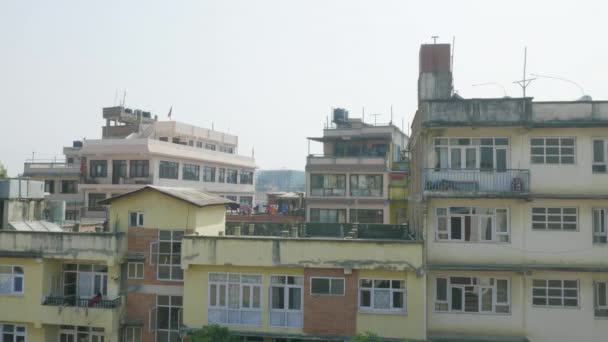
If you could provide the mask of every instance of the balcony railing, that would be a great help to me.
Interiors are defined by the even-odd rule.
[[[429,192],[454,193],[502,193],[523,194],[529,192],[530,186],[530,171],[521,169],[507,169],[503,170],[489,169],[448,169],[428,168],[424,170],[424,191]]]
[[[385,239],[408,240],[417,240],[417,235],[414,231],[409,229],[409,225],[405,224],[368,224],[360,223],[356,224],[352,223],[281,223],[259,222],[226,222],[226,235],[255,236],[264,236],[310,238],[342,238],[365,239]]]
[[[24,175],[49,174],[65,174],[76,175],[80,174],[80,169],[81,165],[78,163],[54,162],[26,162],[24,166]]]
[[[96,308],[107,309],[112,309],[117,308],[121,306],[121,296],[114,299],[102,299],[98,301],[95,301],[90,298],[85,298],[70,296],[65,297],[63,296],[48,296],[44,298],[42,305],[55,306],[82,307]]]
[[[373,154],[359,154],[357,155],[342,156],[330,155],[309,155],[307,159],[307,167],[313,166],[339,166],[348,167],[353,165],[357,166],[364,165],[367,167],[373,167],[385,169],[387,166],[387,157],[383,155]]]

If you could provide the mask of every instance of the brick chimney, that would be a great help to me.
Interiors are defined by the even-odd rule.
[[[419,69],[418,92],[418,97],[419,101],[438,99],[449,99],[452,95],[452,73],[451,69],[450,44],[423,44],[420,49],[419,58]]]

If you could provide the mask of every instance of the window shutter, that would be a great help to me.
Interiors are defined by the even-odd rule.
[[[149,323],[148,328],[149,326],[149,332],[155,332],[156,330],[157,314],[157,310],[156,305],[149,310]]]
[[[157,241],[150,243],[150,249],[149,264],[152,265],[156,265],[158,262],[158,248],[159,242]]]

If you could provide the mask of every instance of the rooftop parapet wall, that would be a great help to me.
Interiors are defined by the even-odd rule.
[[[124,234],[102,233],[44,232],[0,231],[0,256],[11,257],[23,257],[57,259],[82,260],[100,261],[113,265],[118,263],[125,257],[127,250],[127,240]]]
[[[419,270],[422,266],[422,243],[418,241],[328,239],[257,237],[217,237],[185,236],[182,242],[182,267],[186,268],[190,265],[222,265],[272,267],[284,266],[293,267],[340,268],[363,269],[410,270]]]
[[[413,123],[414,127],[491,126],[519,126],[542,127],[586,127],[602,125],[608,126],[608,101],[566,102],[532,102],[532,98],[504,98],[500,99],[469,99],[439,100],[423,101]]]

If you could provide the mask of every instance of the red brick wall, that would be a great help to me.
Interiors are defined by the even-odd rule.
[[[143,322],[142,331],[142,342],[154,342],[155,337],[154,332],[150,332],[149,321],[149,312],[156,304],[156,294],[134,293],[127,293],[127,313],[128,321],[137,321],[141,320]]]
[[[343,269],[333,269],[305,268],[304,273],[304,323],[303,332],[310,334],[333,335],[353,336],[356,332],[356,319],[358,300],[357,271],[353,270],[352,274],[346,275]],[[317,277],[330,277],[345,278],[345,292],[344,296],[310,295],[310,277]]]

